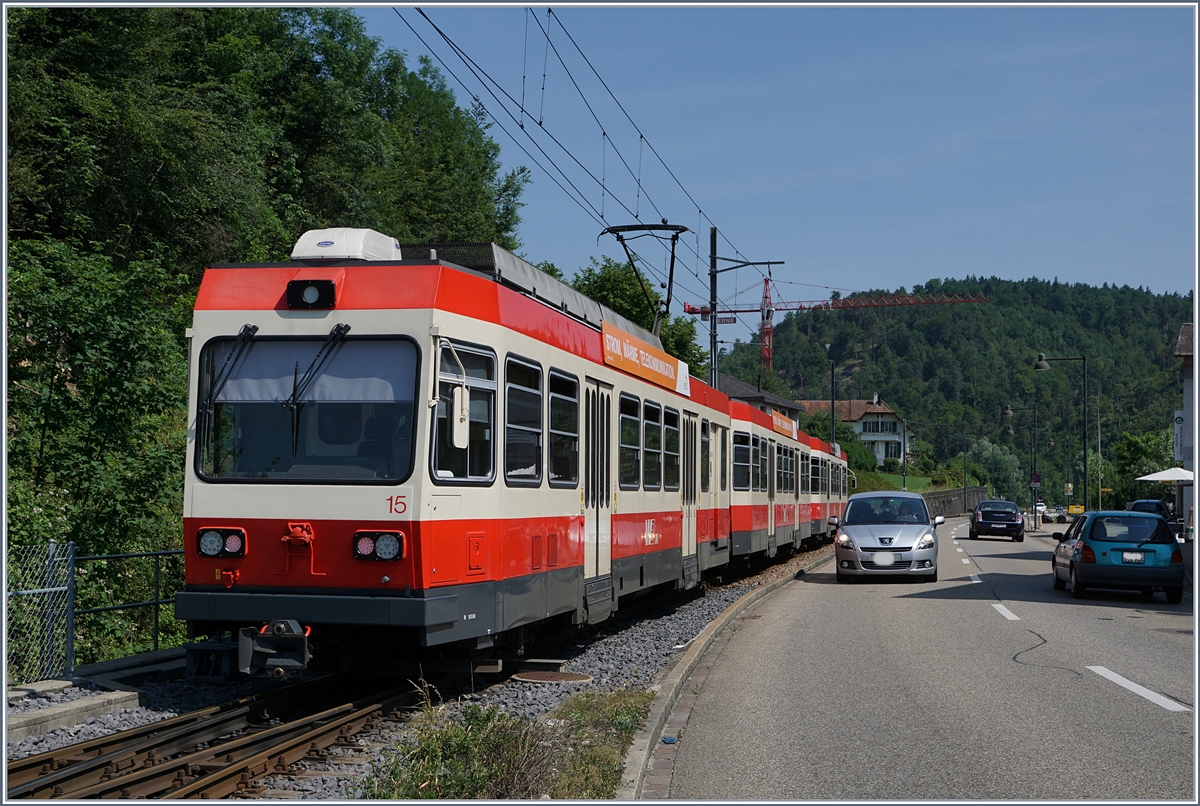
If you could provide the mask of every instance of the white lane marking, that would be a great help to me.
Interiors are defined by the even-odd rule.
[[[960,548],[959,548],[955,550],[960,553],[964,553],[964,549]]]
[[[955,541],[952,541],[954,545],[958,545],[958,541],[957,540],[953,540]]]
[[[970,564],[970,560],[965,558],[961,560],[963,564]]]
[[[999,604],[993,604],[992,606],[1007,619],[1011,621],[1021,620],[1020,618],[1014,614],[1003,605]]]
[[[972,583],[981,583],[981,580],[979,576],[972,573],[969,577]]]
[[[1128,680],[1102,666],[1087,666],[1086,668],[1108,679],[1142,697],[1170,711],[1190,711],[1191,709]]]

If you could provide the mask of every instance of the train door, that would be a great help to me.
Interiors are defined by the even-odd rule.
[[[768,556],[775,556],[777,544],[775,502],[777,489],[776,478],[777,467],[776,444],[775,440],[764,440],[764,448],[767,460],[766,486],[767,498],[767,534]]]
[[[582,492],[585,536],[584,591],[584,620],[592,624],[604,620],[615,609],[611,568],[611,533],[613,492],[612,477],[612,387],[589,377],[586,381],[584,415],[584,483]]]
[[[697,548],[698,459],[697,444],[699,430],[697,415],[684,411],[682,456],[683,464],[682,495],[682,535],[683,579],[684,587],[690,589],[698,583],[699,575]]]

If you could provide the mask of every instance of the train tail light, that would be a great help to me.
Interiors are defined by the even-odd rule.
[[[403,560],[406,555],[406,536],[401,532],[360,531],[355,533],[353,540],[353,551],[356,559],[369,561],[373,560],[384,561]]]
[[[199,554],[206,557],[217,558],[241,557],[245,555],[247,547],[247,540],[244,530],[237,528],[206,527],[200,529],[197,534],[197,549]]]
[[[1094,551],[1090,546],[1084,545],[1081,550],[1080,555],[1080,562],[1085,563],[1096,563],[1096,557]]]

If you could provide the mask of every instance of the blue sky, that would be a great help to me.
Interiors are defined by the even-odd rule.
[[[465,8],[427,5],[428,17],[518,102],[524,93],[525,123],[582,194],[575,202],[497,126],[491,129],[506,166],[526,165],[533,171],[519,232],[526,259],[553,262],[569,276],[594,255],[624,256],[612,235],[596,239],[604,226],[669,219],[689,227],[677,270],[676,302],[707,302],[709,226],[718,226],[720,256],[786,263],[772,269],[777,299],[826,299],[831,290],[910,289],[933,278],[976,276],[1142,286],[1157,292],[1186,292],[1195,286],[1194,24],[1192,8],[1087,8],[555,7],[556,22],[536,7],[536,21],[521,7]],[[446,75],[461,105],[474,93],[547,169],[551,166],[414,8],[395,7],[471,90]],[[359,8],[371,35],[415,60],[428,51],[390,7]],[[722,303],[756,307],[762,294],[760,272],[750,267],[720,275]],[[666,250],[645,238],[635,245],[650,268],[665,275]],[[564,26],[637,127],[632,126],[564,33]],[[567,65],[559,64],[537,21]],[[547,133],[559,141],[573,157],[548,142]],[[572,85],[572,76],[600,124]]]

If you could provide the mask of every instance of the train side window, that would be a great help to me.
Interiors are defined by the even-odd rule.
[[[727,445],[728,429],[722,426],[720,429],[720,490],[724,493],[727,489],[728,456]]]
[[[702,493],[708,493],[710,490],[711,457],[710,452],[710,424],[708,420],[702,420],[700,431],[700,461],[701,475],[700,484]]]
[[[775,487],[777,492],[782,492],[786,491],[786,480],[785,482],[786,466],[784,456],[785,447],[776,443],[775,450]]]
[[[820,459],[816,456],[812,456],[810,460],[809,489],[810,494],[817,495],[820,493]]]
[[[733,435],[733,490],[750,490],[752,481],[751,464],[751,435],[746,432],[735,431]]]
[[[549,398],[549,446],[548,473],[550,485],[555,487],[564,486],[573,487],[577,486],[579,475],[579,386],[576,379],[552,370],[549,374],[548,386]]]
[[[489,482],[494,478],[493,439],[496,389],[495,356],[455,343],[454,349],[466,372],[465,383],[468,388],[469,428],[468,446],[464,449],[456,449],[451,442],[447,417],[453,388],[464,381],[453,353],[443,345],[439,350],[439,393],[433,462],[434,476],[436,481]]]
[[[533,486],[540,485],[542,474],[542,372],[537,365],[509,358],[506,363],[505,394],[505,479],[510,485]]]
[[[619,482],[621,489],[637,489],[639,485],[640,465],[640,405],[638,399],[621,394],[619,406],[620,426],[619,461]]]
[[[643,447],[644,453],[643,476],[643,489],[650,490],[659,490],[662,480],[662,412],[659,405],[646,401],[643,406]]]
[[[752,435],[751,442],[751,490],[758,491],[762,489],[762,480],[760,474],[760,467],[759,463],[761,451],[761,445],[759,437]]]
[[[665,490],[674,491],[680,488],[680,438],[679,415],[678,411],[666,407],[663,414],[663,485]]]
[[[807,495],[810,491],[810,454],[801,452],[800,465],[800,492]]]

